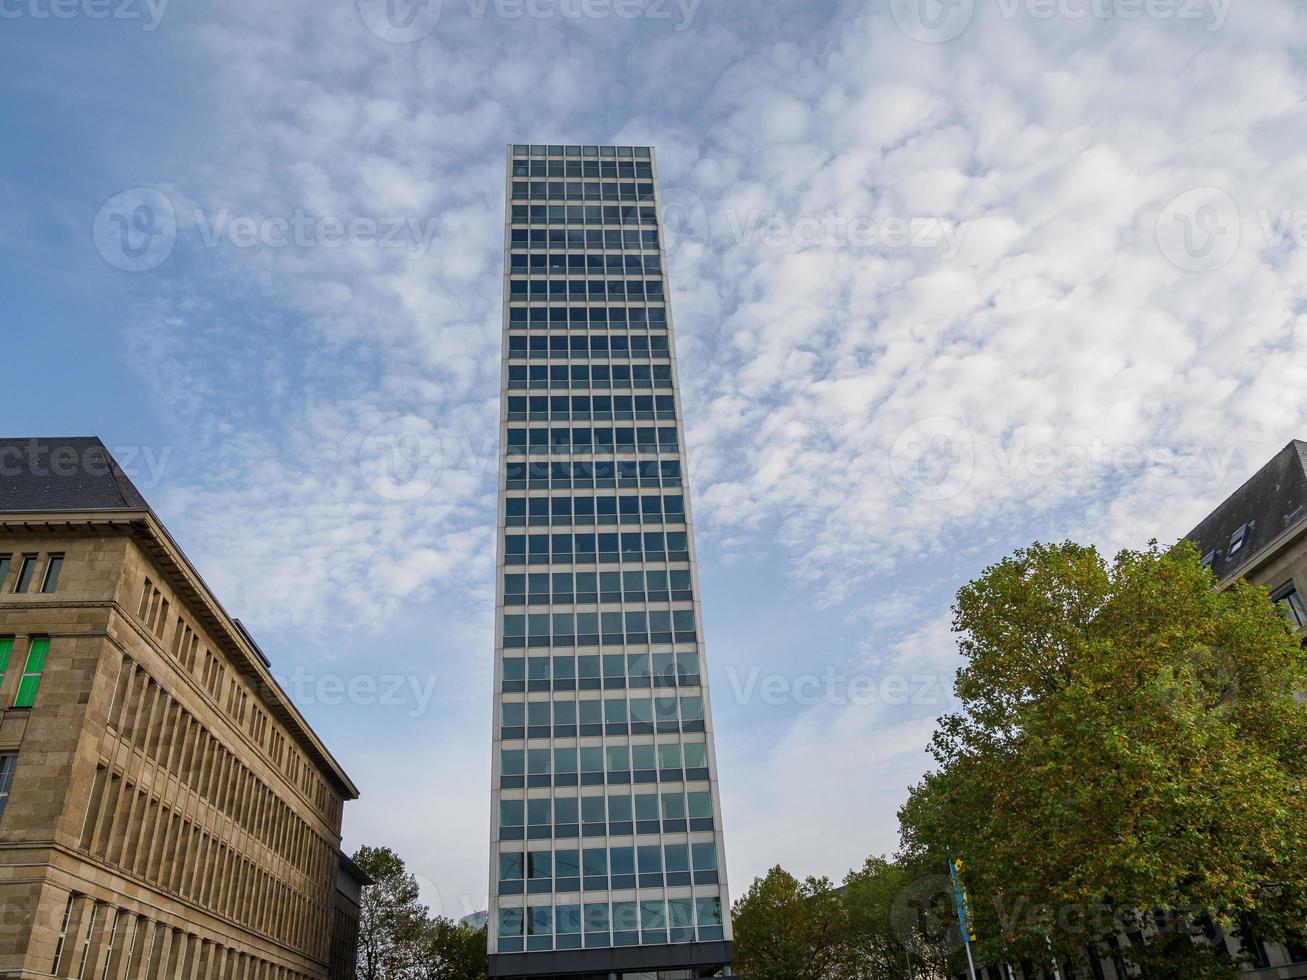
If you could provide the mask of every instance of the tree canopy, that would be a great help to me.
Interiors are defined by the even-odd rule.
[[[1307,907],[1307,824],[1302,781],[1307,771],[1307,708],[1294,698],[1307,684],[1307,662],[1300,642],[1261,589],[1244,583],[1219,591],[1192,546],[1121,553],[1109,564],[1092,549],[1069,543],[1034,546],[998,563],[958,593],[954,623],[965,663],[955,683],[962,710],[941,720],[930,749],[939,767],[917,786],[900,814],[905,852],[918,858],[963,858],[980,944],[1001,959],[1023,955],[1047,962],[1049,947],[1062,954],[1138,927],[1151,933],[1150,954],[1201,960],[1155,976],[1220,976],[1234,966],[1189,938],[1191,930],[1245,924],[1274,939],[1300,927]]]
[[[843,905],[829,880],[809,877],[801,882],[778,866],[772,868],[765,877],[757,879],[732,908],[736,950],[735,972],[752,980],[826,980],[847,956],[848,924]]]
[[[487,975],[486,930],[469,928],[438,916],[430,917],[428,908],[420,903],[417,879],[407,871],[404,861],[390,848],[363,846],[353,856],[353,860],[374,882],[363,890],[360,912],[357,977],[361,980],[483,980]]]

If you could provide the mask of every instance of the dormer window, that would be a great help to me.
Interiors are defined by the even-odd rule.
[[[1202,567],[1210,569],[1214,565],[1215,551],[1209,551],[1202,557],[1201,562]]]
[[[1232,556],[1239,552],[1244,546],[1247,540],[1252,524],[1248,523],[1243,525],[1232,534],[1228,551],[1228,555]]]

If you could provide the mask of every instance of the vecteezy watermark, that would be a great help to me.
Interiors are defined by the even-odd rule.
[[[813,247],[904,249],[908,248],[937,249],[946,260],[955,257],[962,246],[968,224],[932,216],[874,218],[870,216],[848,217],[831,213],[825,215],[794,218],[780,215],[767,216],[756,210],[743,215],[728,209],[726,219],[736,244],[759,243],[768,248]]]
[[[434,31],[439,22],[442,12],[442,0],[358,0],[358,10],[364,23],[372,33],[382,40],[394,43],[409,43],[423,39]]]
[[[496,432],[492,429],[469,437],[437,429],[418,415],[395,416],[372,426],[360,440],[355,461],[364,484],[380,497],[394,502],[413,502],[434,493],[445,474],[458,473],[478,482],[495,473],[504,459]],[[596,450],[592,442],[578,445],[510,448],[506,458],[510,466],[523,465],[521,479],[526,480],[527,465],[547,473],[557,464],[595,463],[597,454],[613,464],[646,462],[656,443],[618,445]],[[707,445],[692,445],[684,448],[683,479],[691,481],[711,455]]]
[[[370,430],[361,443],[358,455],[358,466],[365,482],[378,496],[390,501],[405,502],[424,498],[434,490],[440,478],[444,454],[442,439],[430,422],[415,416],[404,416],[387,420]]]
[[[660,196],[664,247],[668,270],[675,271],[690,268],[701,259],[707,247],[709,236],[709,218],[707,209],[700,197],[692,191],[684,188],[669,187]]]
[[[0,20],[69,20],[81,18],[96,20],[134,21],[141,22],[143,31],[152,32],[158,28],[166,12],[170,0],[0,0]]]
[[[157,268],[172,256],[182,228],[193,228],[202,247],[247,249],[322,248],[398,249],[410,251],[414,259],[423,259],[436,237],[439,223],[437,218],[355,216],[347,218],[313,215],[299,208],[287,216],[257,216],[237,213],[225,208],[211,214],[196,208],[180,215],[169,196],[157,187],[142,186],[117,194],[104,203],[94,219],[92,233],[96,249],[109,265],[124,271],[143,272]]]
[[[155,269],[170,257],[176,244],[177,230],[176,212],[169,197],[157,188],[146,186],[123,191],[107,200],[94,218],[92,229],[93,240],[99,254],[112,266],[124,271],[141,272]]]
[[[979,467],[1005,482],[1138,474],[1145,471],[1170,473],[1191,480],[1204,480],[1210,487],[1222,484],[1236,454],[1235,449],[1194,446],[1167,447],[1161,446],[1114,445],[1098,437],[1084,442],[1040,443],[1021,438],[978,442],[959,419],[942,416],[925,419],[908,427],[893,443],[890,456],[891,468],[896,481],[907,494],[929,501],[948,500],[967,488]]]
[[[700,261],[711,239],[723,248],[758,246],[773,249],[801,249],[810,248],[899,250],[904,249],[936,250],[947,260],[956,257],[963,245],[968,223],[941,216],[844,215],[833,212],[797,215],[759,209],[741,210],[729,207],[711,213],[699,196],[690,189],[674,187],[666,189],[659,197],[668,269],[685,269]]]
[[[925,43],[943,43],[956,39],[968,28],[974,16],[975,0],[890,0],[890,8],[894,21],[907,36]]]
[[[466,0],[467,15],[475,20],[483,20],[492,16],[502,20],[579,21],[626,20],[667,21],[677,33],[687,30],[696,18],[702,0]],[[411,43],[429,36],[439,24],[443,11],[443,0],[357,0],[360,16],[367,28],[380,39],[394,43]]]
[[[645,20],[670,22],[676,32],[680,32],[690,28],[703,0],[467,0],[469,12],[477,19],[484,18],[491,10],[498,18],[512,20],[527,18],[541,20]]]
[[[1160,212],[1156,224],[1156,236],[1160,252],[1177,267],[1189,272],[1213,272],[1229,264],[1243,244],[1275,252],[1291,248],[1307,249],[1307,212],[1291,208],[1259,207],[1251,210],[1257,221],[1245,221],[1238,203],[1227,191],[1212,187],[1200,187],[1188,190],[1171,199]]]
[[[969,429],[957,419],[945,416],[936,416],[920,420],[904,430],[892,444],[890,455],[891,470],[897,483],[911,495],[927,501],[940,501],[952,498],[967,486],[974,472],[975,462],[975,445]]]
[[[77,476],[109,477],[114,473],[111,458],[139,489],[152,489],[160,485],[173,453],[173,447],[121,446],[107,447],[107,453],[96,443],[30,439],[0,448],[0,478],[55,476],[65,478]]]
[[[911,950],[930,948],[946,953],[952,953],[962,949],[963,941],[957,917],[953,884],[949,876],[941,874],[917,878],[897,893],[891,907],[891,927],[900,941]]]
[[[880,704],[891,706],[911,705],[936,707],[953,703],[952,675],[930,674],[888,674],[879,676],[864,672],[849,672],[831,665],[821,674],[811,673],[788,675],[764,672],[756,665],[743,675],[733,666],[726,669],[731,693],[738,705],[758,703],[773,707],[791,704],[808,707],[824,704],[840,707]]]
[[[1265,245],[1270,248],[1277,250],[1291,245],[1297,248],[1307,249],[1307,212],[1301,212],[1291,209],[1283,209],[1273,212],[1265,207],[1257,210],[1259,228]]]
[[[1003,933],[1009,937],[1023,934],[1044,937],[1057,936],[1080,945],[1087,941],[1136,932],[1166,932],[1196,936],[1204,934],[1204,925],[1218,919],[1219,913],[1198,903],[1157,905],[1144,909],[1125,907],[1100,901],[1070,902],[1053,905],[1030,901],[1024,897],[998,891],[985,904],[990,905]],[[983,902],[977,895],[972,901]]]
[[[1233,0],[994,0],[1002,17],[1012,19],[1022,16],[1045,21],[1059,19],[1074,21],[1131,21],[1144,20],[1201,22],[1208,31],[1219,31],[1226,23]]]
[[[409,249],[417,259],[424,257],[436,237],[438,221],[434,218],[398,217],[378,218],[357,216],[346,219],[329,216],[315,216],[297,208],[290,216],[265,216],[235,215],[228,209],[221,209],[211,218],[201,210],[192,211],[192,215],[204,247],[216,247],[226,244],[239,249],[299,247]]]
[[[1239,208],[1229,193],[1216,187],[1200,187],[1186,191],[1169,201],[1159,214],[1156,223],[1156,240],[1163,255],[1177,267],[1189,272],[1210,272],[1227,264],[1234,256],[1239,247],[1242,231]]]
[[[1145,20],[1201,23],[1210,32],[1222,30],[1234,0],[992,0],[992,9],[1004,20],[1029,19],[1033,21],[1063,20],[1073,22],[1096,21],[1134,21]],[[962,35],[974,20],[977,8],[976,0],[890,0],[890,10],[895,23],[909,37],[925,43],[946,43]]]
[[[1099,902],[1066,902],[1055,906],[997,890],[988,897],[974,892],[966,898],[972,913],[991,912],[1005,937],[1036,936],[1042,942],[1052,937],[1078,945],[1128,933],[1164,931],[1200,937],[1205,925],[1219,917],[1215,910],[1194,903],[1190,905],[1151,905],[1145,910]],[[895,894],[891,909],[891,925],[897,938],[909,948],[947,954],[961,950],[963,942],[957,916],[957,891],[948,874],[936,874],[914,879]]]
[[[1172,447],[1143,447],[1131,445],[1112,445],[1097,437],[1085,443],[1047,444],[1018,439],[1006,445],[995,442],[989,447],[1001,473],[1005,478],[1015,479],[1023,475],[1041,479],[1079,474],[1126,474],[1147,470],[1168,472],[1191,479],[1205,479],[1213,486],[1221,484],[1229,471],[1236,450],[1194,446]]]
[[[438,676],[394,673],[313,674],[298,666],[290,675],[277,675],[275,679],[293,702],[300,706],[338,707],[344,705],[364,707],[404,708],[408,718],[421,717],[426,713],[434,699],[439,680]]]

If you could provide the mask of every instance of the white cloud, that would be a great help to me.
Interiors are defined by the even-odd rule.
[[[703,259],[672,274],[700,530],[726,561],[780,561],[818,604],[884,605],[871,622],[871,646],[886,647],[912,612],[893,597],[905,574],[924,576],[956,554],[992,553],[1063,532],[1114,546],[1179,535],[1306,424],[1302,251],[1263,240],[1257,212],[1303,207],[1302,98],[1300,14],[1278,0],[1234,12],[1223,30],[1145,19],[1104,24],[980,16],[955,43],[929,46],[903,37],[882,5],[841,7],[829,24],[796,26],[739,4],[715,4],[686,32],[468,19],[454,7],[422,44],[386,45],[365,32],[352,7],[242,2],[203,30],[221,140],[174,189],[210,214],[413,217],[436,222],[429,249],[328,248],[250,249],[179,247],[177,279],[137,311],[132,348],[162,409],[196,435],[207,470],[169,481],[163,503],[227,601],[259,621],[318,628],[342,619],[376,628],[438,589],[484,605],[490,590],[504,143],[516,139],[631,140],[659,145],[663,184],[698,196],[710,216]],[[733,863],[750,874],[776,859],[831,873],[893,843],[892,809],[921,767],[932,716],[827,707],[796,715],[758,712],[747,740],[722,731]],[[1190,274],[1169,261],[1154,239],[1158,214],[1183,190],[1223,187],[1241,209],[1243,244],[1229,266]],[[437,491],[408,504],[377,497],[357,469],[357,449],[378,424],[415,415],[441,431],[445,462]],[[962,230],[956,256],[924,245],[765,238],[756,228],[830,217],[874,222],[945,221]],[[402,773],[377,764],[365,828],[418,848],[432,829],[392,803],[409,786]],[[955,488],[941,496],[895,470],[893,447],[924,419],[956,419],[964,436],[913,470]],[[896,666],[948,671],[950,637],[936,628],[894,649]],[[421,855],[458,894],[475,892],[484,868],[431,848]],[[847,608],[813,614],[815,633],[834,633]],[[471,787],[471,763],[426,774]],[[470,834],[484,814],[476,809],[440,833]]]

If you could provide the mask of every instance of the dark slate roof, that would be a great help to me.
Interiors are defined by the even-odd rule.
[[[0,437],[0,513],[117,510],[149,510],[148,503],[97,437],[64,437],[10,438]]]
[[[1233,576],[1270,542],[1290,527],[1307,519],[1307,442],[1294,440],[1184,537],[1196,544],[1202,555],[1213,554],[1212,568],[1218,580],[1223,581]],[[1242,546],[1231,555],[1232,537],[1248,524]]]
[[[361,868],[354,862],[352,858],[343,851],[338,851],[338,864],[341,869],[345,871],[358,882],[364,886],[374,884],[374,880]]]

